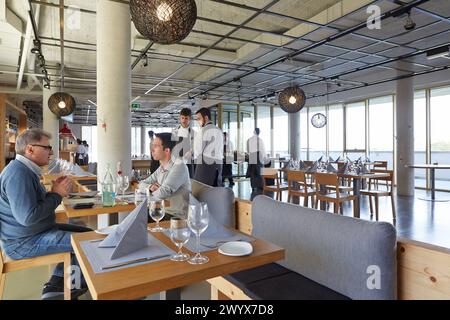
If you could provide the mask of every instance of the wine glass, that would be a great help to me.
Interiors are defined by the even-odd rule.
[[[127,189],[128,189],[129,185],[129,177],[125,175],[119,175],[117,178],[117,185],[118,189],[122,192],[122,200],[119,204],[125,205],[128,204],[124,199],[124,194]]]
[[[163,218],[165,214],[164,201],[160,200],[153,200],[149,201],[149,214],[152,219],[156,222],[156,226],[155,227],[148,229],[152,232],[161,232],[165,231],[165,229],[159,225],[159,221]]]
[[[182,253],[182,248],[188,241],[190,237],[190,230],[187,224],[187,220],[177,217],[172,217],[170,221],[170,237],[173,243],[177,246],[178,250],[177,254],[172,255],[170,259],[174,261],[185,261],[190,258],[189,254]]]
[[[188,262],[192,264],[203,264],[208,262],[209,258],[200,254],[200,234],[204,232],[208,226],[209,216],[208,208],[206,203],[201,203],[197,206],[191,206],[188,215],[188,225],[191,230],[196,236],[196,248],[197,248],[195,256],[190,258]]]

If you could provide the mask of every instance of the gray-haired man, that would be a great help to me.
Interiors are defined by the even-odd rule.
[[[89,229],[73,225],[55,224],[55,209],[61,202],[62,198],[68,195],[71,182],[69,178],[63,176],[52,182],[51,191],[47,192],[45,188],[40,182],[41,166],[47,165],[53,153],[49,141],[52,135],[40,129],[30,129],[19,135],[16,141],[16,158],[5,167],[0,176],[0,237],[3,249],[8,256],[15,260],[63,252],[73,252],[70,239],[71,232],[78,232],[91,231]],[[44,286],[42,299],[63,299],[64,276],[63,263],[57,265],[51,278]],[[87,287],[82,276],[80,280],[82,288],[72,290],[72,300],[87,291]],[[72,255],[72,265],[77,264],[76,257]]]

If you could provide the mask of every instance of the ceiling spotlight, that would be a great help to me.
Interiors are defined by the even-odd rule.
[[[409,11],[405,22],[404,29],[410,31],[408,30],[413,30],[416,26],[416,24],[411,18],[410,12]]]
[[[207,94],[203,94],[202,97],[203,100],[207,100],[208,99]]]
[[[149,66],[148,65],[148,57],[145,53],[144,55],[142,55],[141,59],[142,59],[144,60],[143,65],[145,67]]]
[[[267,102],[267,96],[265,96],[262,101],[265,102]]]
[[[35,47],[34,46],[31,50],[31,53],[35,54],[40,53],[40,52],[39,48]]]

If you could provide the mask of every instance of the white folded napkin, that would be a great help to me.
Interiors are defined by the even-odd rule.
[[[137,206],[116,228],[113,232],[108,235],[99,245],[100,248],[108,248],[113,247],[117,248],[111,253],[111,259],[115,259],[124,256],[147,246],[148,238],[147,225],[148,221],[147,200],[145,200]]]

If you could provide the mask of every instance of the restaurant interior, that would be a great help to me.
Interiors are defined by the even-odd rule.
[[[75,203],[66,196],[55,211],[57,222],[77,224],[97,231],[72,235],[72,246],[89,290],[79,300],[126,299],[185,299],[189,300],[230,299],[294,300],[301,299],[380,299],[397,300],[450,299],[450,236],[450,125],[450,0],[439,0],[0,0],[0,121],[4,129],[0,133],[0,172],[16,157],[15,144],[17,137],[29,128],[40,128],[50,133],[53,155],[40,180],[48,191],[57,175],[70,175],[74,197],[83,193],[96,195]],[[223,176],[223,185],[207,186],[191,177],[191,196],[208,204],[210,219],[200,252],[194,236],[181,250],[195,254],[204,252],[210,262],[195,265],[166,258],[130,266],[98,267],[88,244],[113,233],[96,232],[121,224],[132,230],[143,202],[136,201],[138,186],[153,173],[150,131],[156,134],[175,131],[180,125],[180,111],[185,107],[192,111],[190,126],[196,134],[203,131],[196,112],[202,108],[209,109],[212,124],[228,135],[231,172]],[[0,300],[40,300],[42,287],[56,263],[70,264],[70,255],[62,254],[13,261],[0,250]],[[264,145],[264,164],[260,166],[261,188],[255,188],[249,176],[249,142],[257,128]],[[226,255],[222,240],[210,247],[206,241],[213,231],[224,232],[222,224],[234,232],[231,238],[238,249],[249,252]],[[109,171],[117,183],[116,202],[112,207],[102,205],[101,195]],[[146,233],[176,252],[169,233],[170,212],[160,220],[166,231]],[[82,161],[77,140],[85,141]],[[92,201],[93,207],[72,207]],[[126,176],[126,181],[119,187],[119,176]],[[380,274],[380,281],[369,278]]]

